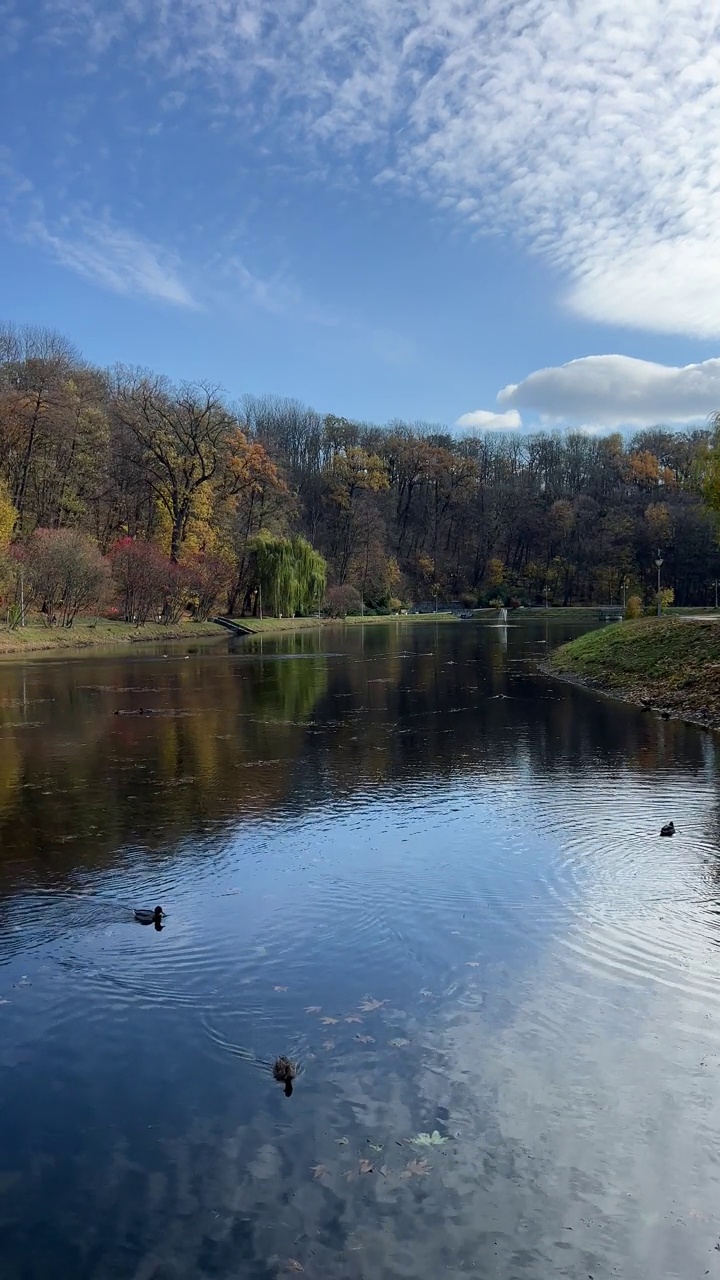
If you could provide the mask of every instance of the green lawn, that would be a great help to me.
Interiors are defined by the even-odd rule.
[[[69,628],[50,628],[35,621],[25,627],[11,631],[6,628],[0,628],[0,655],[102,646],[130,644],[146,641],[194,640],[203,637],[222,637],[225,633],[217,624],[183,621],[173,626],[151,623],[138,627],[132,624],[104,619],[82,618]]]
[[[550,656],[549,663],[551,671],[590,683],[600,688],[620,693],[632,701],[645,701],[680,715],[686,714],[720,724],[720,621],[713,614],[705,621],[680,618],[644,619],[616,624],[587,633],[563,646]]]

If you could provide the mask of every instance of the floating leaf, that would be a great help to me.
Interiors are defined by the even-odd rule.
[[[471,961],[466,963],[466,967],[478,968],[479,966],[479,962]]]
[[[321,1012],[321,1006],[316,1006],[312,1005],[305,1008],[305,1012],[308,1014],[317,1014]]]
[[[383,1144],[375,1144],[369,1141],[368,1140],[368,1145],[370,1149],[376,1152],[379,1152],[383,1150]]]
[[[274,992],[288,992],[288,987],[283,985],[275,985],[273,988]]]
[[[443,1137],[436,1129],[431,1133],[421,1132],[409,1141],[414,1145],[425,1147],[440,1146],[445,1144],[448,1139]]]
[[[414,1176],[426,1176],[429,1172],[431,1167],[425,1159],[416,1159],[408,1163],[405,1169],[400,1176],[404,1179],[408,1179]]]
[[[344,1146],[349,1144],[349,1139],[346,1137],[342,1137],[335,1140],[338,1145]]]
[[[356,1035],[356,1040],[362,1044],[366,1044],[375,1043],[375,1038],[371,1036],[367,1035]]]
[[[389,1044],[393,1047],[398,1047],[396,1048],[404,1047],[410,1044],[410,1040],[400,1037],[390,1040]]]
[[[318,1164],[312,1168],[313,1178],[316,1180],[321,1178],[328,1173],[328,1168],[322,1164]]]
[[[355,1023],[360,1024],[363,1022],[362,1018],[356,1015],[349,1015],[344,1018],[345,1022],[349,1024]]]
[[[321,1020],[322,1025],[337,1025],[340,1020],[336,1018],[329,1016],[324,1016]]]
[[[323,1042],[323,1048],[327,1051],[334,1049],[335,1045],[335,1041],[331,1040],[327,1040]]]
[[[367,1159],[361,1159],[359,1162],[359,1172],[362,1174],[368,1174],[373,1172],[375,1167],[373,1162]]]
[[[302,1264],[297,1260],[293,1258],[288,1258],[287,1263],[289,1269],[294,1272],[299,1273],[304,1273],[304,1268]]]
[[[387,1000],[377,1000],[369,996],[365,996],[359,1006],[359,1009],[364,1012],[371,1012],[381,1008],[388,1003]]]

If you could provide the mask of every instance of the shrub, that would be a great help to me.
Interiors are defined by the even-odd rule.
[[[228,561],[220,556],[212,554],[197,555],[187,566],[188,582],[191,594],[194,598],[194,616],[199,621],[207,621],[213,611],[219,597],[229,586],[232,568]]]
[[[344,618],[349,614],[359,614],[362,610],[362,601],[359,592],[351,585],[329,587],[326,593],[321,612],[326,616],[332,618]]]
[[[637,595],[631,595],[626,602],[625,615],[625,619],[636,619],[642,617],[644,611],[642,598]]]
[[[159,617],[163,610],[170,561],[154,544],[126,537],[117,542],[110,551],[113,578],[121,594],[121,607],[124,620],[140,626],[147,622],[150,617]]]
[[[67,529],[40,529],[35,530],[28,542],[25,558],[30,580],[29,586],[33,599],[40,605],[49,625],[71,626],[79,611],[99,603],[106,593],[109,583],[109,566],[94,542],[78,531]]]

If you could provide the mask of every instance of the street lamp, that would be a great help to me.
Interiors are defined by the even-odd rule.
[[[663,560],[659,548],[656,556],[655,563],[657,567],[657,616],[661,617],[661,599],[660,595],[661,585],[661,569],[663,564]]]
[[[717,578],[713,581],[714,590],[715,594],[715,610],[719,609],[718,608],[718,588],[719,582]]]

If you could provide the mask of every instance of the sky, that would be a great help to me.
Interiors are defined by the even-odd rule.
[[[202,379],[224,388],[230,399],[267,392],[299,399],[321,411],[382,423],[401,418],[470,431],[579,427],[591,431],[704,421],[720,404],[720,0],[281,0],[0,0],[0,320],[60,329],[93,363],[142,365],[181,379]]]

